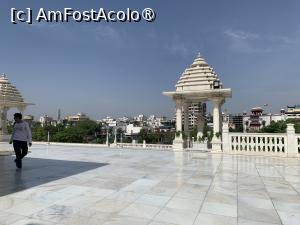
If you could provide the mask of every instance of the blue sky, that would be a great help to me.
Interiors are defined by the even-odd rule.
[[[235,113],[268,103],[268,109],[277,112],[287,105],[299,104],[300,63],[300,2],[296,0],[277,1],[269,0],[244,0],[211,1],[193,0],[184,1],[176,0],[152,0],[60,1],[31,1],[27,0],[19,1],[6,0],[0,2],[0,73],[6,73],[13,84],[17,86],[27,101],[37,104],[28,109],[27,113],[37,117],[43,114],[55,116],[59,107],[63,115],[84,112],[96,119],[109,115],[113,116],[134,115],[140,113],[172,116],[174,109],[174,104],[169,98],[162,95],[162,91],[173,90],[176,82],[185,68],[191,64],[199,51],[216,71],[225,86],[233,89],[233,97],[224,106],[228,112]],[[10,23],[10,7],[21,9],[29,7],[35,10],[41,7],[51,10],[61,10],[66,7],[82,10],[103,8],[117,10],[129,8],[140,10],[151,6],[158,16],[153,23],[142,22],[138,23],[37,23],[31,25]]]

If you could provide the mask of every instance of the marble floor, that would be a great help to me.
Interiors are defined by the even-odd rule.
[[[274,225],[278,224],[291,225],[300,225],[300,159],[259,157],[215,154],[205,153],[153,151],[145,150],[124,150],[87,147],[55,146],[36,145],[31,148],[31,152],[24,161],[22,170],[16,169],[13,162],[14,157],[0,157],[0,225],[224,225]]]

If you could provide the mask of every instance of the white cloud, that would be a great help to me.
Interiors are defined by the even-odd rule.
[[[225,35],[226,35],[232,39],[237,40],[251,40],[258,39],[259,37],[259,35],[257,34],[244,31],[238,30],[235,31],[230,29],[228,29],[224,31]]]
[[[188,52],[188,50],[187,46],[183,43],[172,43],[170,46],[170,50],[172,53],[179,54],[183,56],[186,56]]]
[[[54,29],[58,28],[62,26],[62,24],[58,22],[57,23],[53,22],[38,22],[36,21],[31,24],[29,25],[32,27],[40,29]]]
[[[230,48],[234,51],[242,53],[266,53],[271,51],[273,49],[271,49],[267,47],[259,47],[254,43],[258,41],[259,41],[261,37],[257,34],[243,31],[240,30],[236,31],[229,29],[228,29],[224,31],[224,34],[229,38],[230,42]]]
[[[144,32],[144,33],[147,38],[153,39],[157,39],[158,35],[156,31],[157,30],[151,29],[146,29]]]
[[[286,36],[269,36],[265,38],[268,39],[268,40],[276,42],[287,45],[294,45],[299,43],[299,38],[295,38]]]
[[[120,41],[122,36],[120,31],[112,27],[107,25],[103,25],[96,28],[95,34],[96,36],[96,40],[107,40],[107,39],[115,41]]]
[[[172,41],[167,45],[168,50],[173,54],[180,55],[183,57],[187,57],[189,52],[190,47],[189,46],[187,43],[179,39],[179,37],[174,37]]]
[[[230,48],[234,51],[244,53],[267,53],[271,52],[280,47],[292,46],[299,43],[299,39],[297,38],[281,35],[259,34],[245,31],[241,30],[226,29],[223,34],[229,39],[230,43]]]

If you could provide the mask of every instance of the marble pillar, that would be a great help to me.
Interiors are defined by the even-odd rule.
[[[115,128],[114,137],[114,144],[117,145],[117,127]]]
[[[117,127],[115,127],[114,132],[114,142],[109,146],[116,147],[117,145]]]
[[[180,137],[182,140],[182,104],[183,104],[181,99],[177,99],[176,102],[176,132],[180,132]]]
[[[7,121],[7,116],[8,108],[6,107],[2,107],[0,110],[0,115],[1,113],[0,117],[1,123],[0,140],[1,139],[0,141],[7,141],[8,139]]]
[[[184,143],[182,135],[182,116],[183,100],[181,99],[175,99],[176,107],[176,131],[175,138],[173,142],[173,150],[177,150],[182,151],[184,146],[183,147]]]
[[[218,98],[214,98],[213,100],[212,98],[213,106],[213,137],[211,142],[212,146],[212,151],[218,152],[222,151],[222,146],[220,134],[220,117],[221,105],[222,99]],[[217,137],[218,133],[220,135]]]
[[[9,146],[8,142],[10,138],[10,135],[8,134],[7,127],[7,116],[8,108],[6,107],[1,107],[0,110],[0,119],[1,123],[0,138],[0,156],[11,155],[13,154],[12,148],[13,147]]]
[[[106,145],[109,146],[110,145],[109,142],[109,127],[107,127],[106,141]]]
[[[222,150],[223,152],[230,153],[230,144],[229,129],[229,125],[227,121],[222,123],[223,124],[222,129]]]
[[[213,99],[213,128],[213,133],[215,137],[215,134],[220,132],[220,104],[221,100],[219,99]]]

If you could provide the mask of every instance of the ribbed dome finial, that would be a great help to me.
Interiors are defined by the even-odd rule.
[[[201,57],[201,53],[199,51],[197,57],[200,58]]]
[[[214,86],[214,82],[217,81],[220,83],[220,80],[217,75],[212,68],[199,53],[198,56],[190,66],[190,67],[186,68],[184,72],[182,74],[176,85],[176,91],[189,91],[210,90],[215,88]]]

